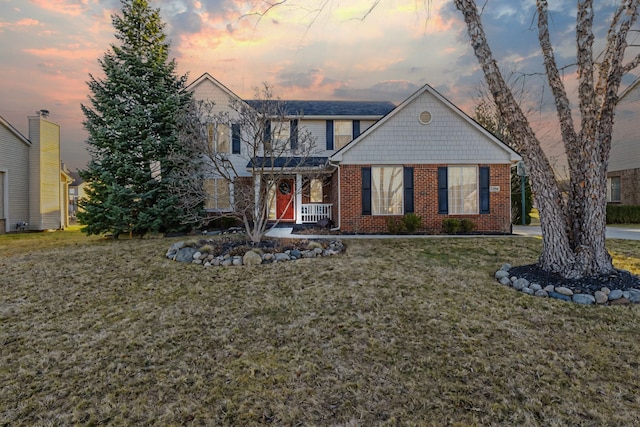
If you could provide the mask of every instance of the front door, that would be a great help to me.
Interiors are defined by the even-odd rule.
[[[291,179],[285,179],[280,182],[276,191],[276,218],[286,221],[294,221],[294,181]]]

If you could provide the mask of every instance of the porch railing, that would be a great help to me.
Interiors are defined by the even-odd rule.
[[[301,219],[302,223],[315,223],[322,219],[327,219],[332,220],[332,204],[302,204],[301,209]]]

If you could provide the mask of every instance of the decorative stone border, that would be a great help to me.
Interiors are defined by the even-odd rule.
[[[512,267],[510,264],[504,264],[495,274],[495,278],[500,284],[511,287],[518,291],[534,296],[543,297],[547,297],[587,305],[595,304],[604,305],[611,305],[630,304],[640,303],[640,289],[631,289],[627,291],[616,289],[612,290],[608,288],[604,287],[592,294],[588,293],[576,293],[570,288],[563,286],[557,286],[549,285],[543,288],[540,284],[530,282],[524,278],[518,278],[509,274]]]
[[[337,255],[344,252],[345,248],[344,244],[338,240],[329,241],[325,243],[313,240],[308,243],[306,250],[293,249],[282,252],[266,252],[258,248],[251,249],[246,252],[242,256],[238,255],[234,256],[228,254],[222,255],[217,255],[209,253],[204,248],[208,245],[193,246],[183,241],[177,242],[171,245],[166,254],[166,258],[180,262],[187,262],[195,264],[201,264],[206,267],[215,266],[233,266],[256,265],[279,262],[290,261],[303,258],[312,258]]]

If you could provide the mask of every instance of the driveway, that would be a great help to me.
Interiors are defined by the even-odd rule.
[[[606,238],[615,239],[636,240],[640,240],[640,226],[636,225],[615,225],[613,226],[607,226],[606,233]],[[513,225],[513,234],[525,236],[541,236],[541,230],[540,226],[530,225],[532,226]]]

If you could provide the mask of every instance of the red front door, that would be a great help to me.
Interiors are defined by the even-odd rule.
[[[288,221],[294,221],[294,181],[290,179],[285,179],[280,182],[276,191],[276,217],[281,220]]]

